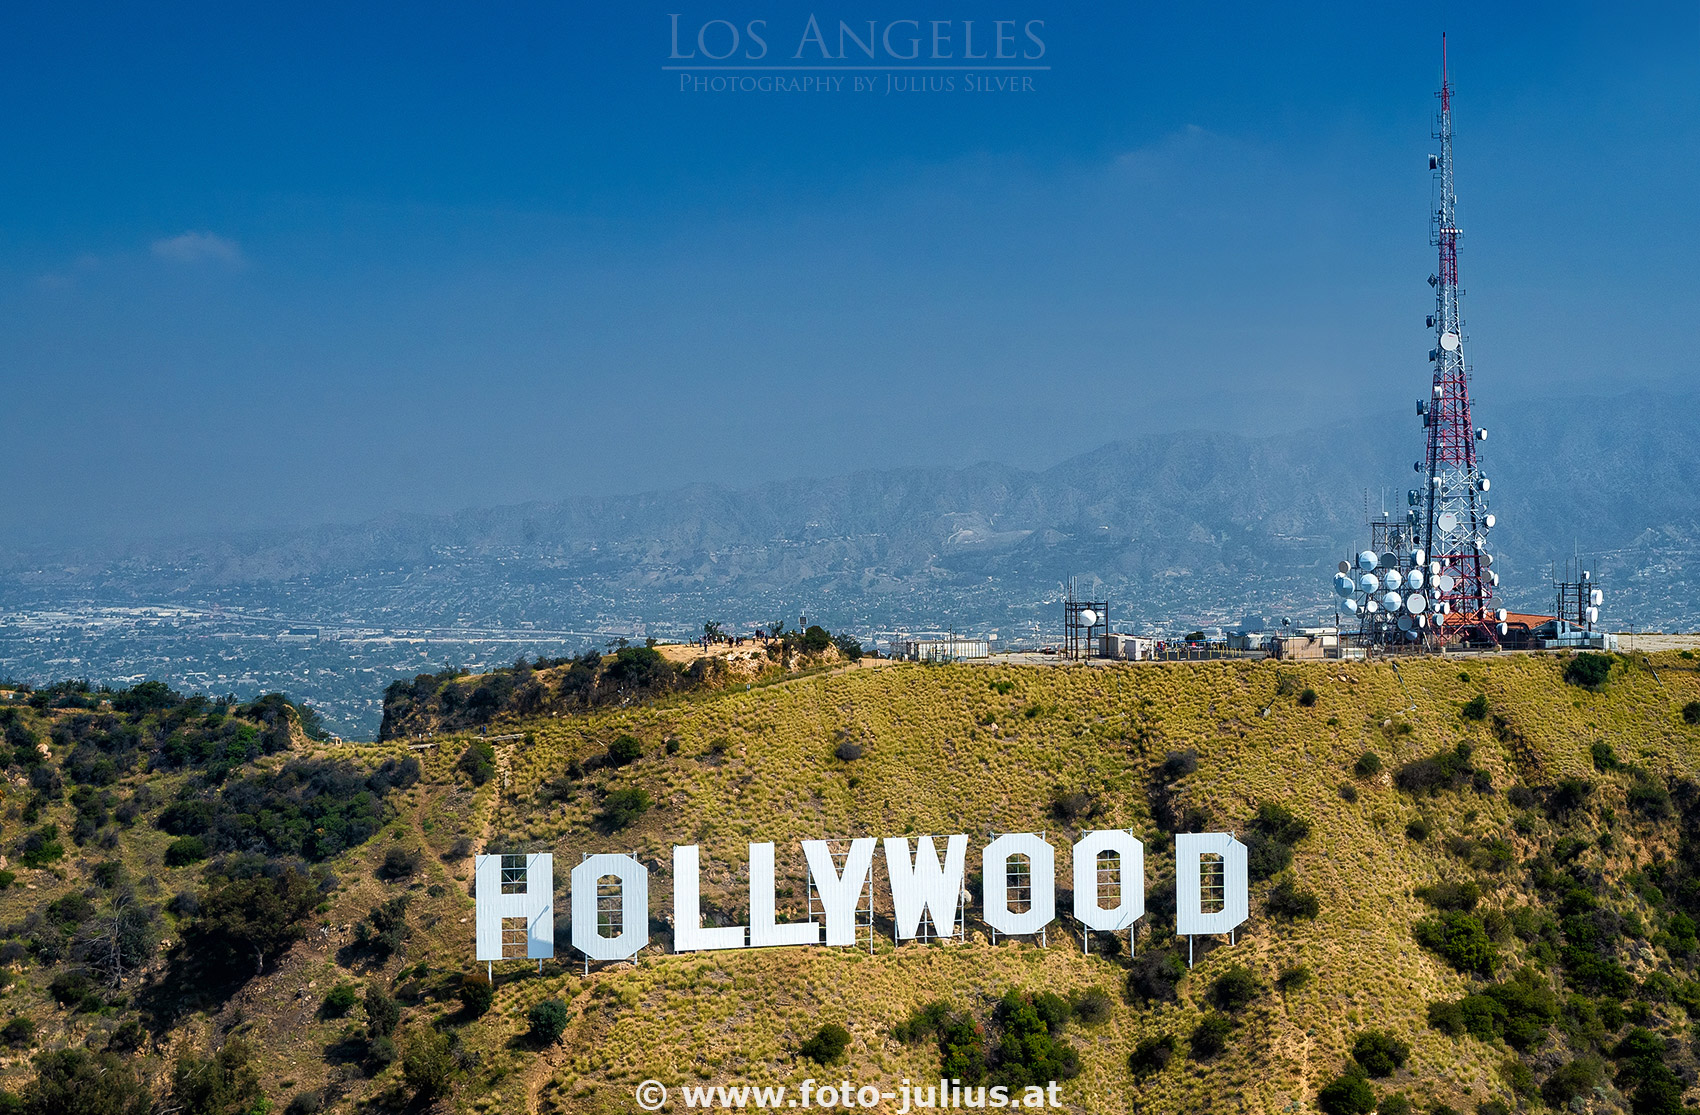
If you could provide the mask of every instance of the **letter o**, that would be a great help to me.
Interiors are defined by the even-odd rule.
[[[1035,834],[1003,834],[984,848],[982,863],[983,867],[984,919],[994,930],[1010,935],[1039,933],[1053,919],[1055,907],[1055,855],[1051,846]],[[1009,910],[1007,867],[1009,859],[1018,854],[1029,858],[1031,901],[1028,910],[1018,913]]]
[[[572,945],[591,959],[603,961],[627,959],[649,943],[648,916],[648,871],[631,855],[603,853],[587,857],[571,872]],[[598,926],[598,879],[611,875],[620,880],[621,933],[614,938],[602,937]]]
[[[1075,918],[1090,930],[1117,931],[1130,928],[1144,913],[1143,843],[1130,833],[1119,830],[1101,830],[1088,833],[1074,845],[1072,856]],[[1099,905],[1098,858],[1104,851],[1117,853],[1120,864],[1120,902],[1115,908],[1106,909]]]
[[[699,49],[704,56],[713,60],[724,60],[736,52],[740,39],[739,32],[735,25],[724,19],[714,19],[706,22],[699,29],[697,38]],[[717,24],[725,27],[731,33],[731,44],[725,53],[717,54],[710,51],[705,42],[706,33],[709,28]]]

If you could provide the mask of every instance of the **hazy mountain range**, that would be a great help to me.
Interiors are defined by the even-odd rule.
[[[710,617],[742,628],[801,615],[865,635],[901,628],[1003,631],[1003,638],[1056,637],[1060,585],[1070,576],[1111,601],[1116,626],[1134,630],[1232,622],[1248,613],[1311,620],[1328,613],[1330,567],[1365,535],[1365,509],[1402,514],[1423,435],[1413,407],[1404,414],[1258,437],[1185,431],[1109,444],[1036,472],[987,463],[964,468],[871,468],[829,478],[766,483],[738,490],[700,484],[633,496],[583,497],[435,516],[391,515],[363,524],[145,544],[105,552],[0,554],[0,608],[11,611],[94,604],[216,607],[231,615],[382,629],[467,628],[578,633],[539,640],[541,646],[617,634],[689,635]],[[1508,603],[1531,611],[1550,608],[1549,564],[1579,552],[1608,589],[1608,623],[1670,629],[1700,628],[1700,460],[1696,397],[1635,395],[1506,405],[1476,416],[1491,431],[1483,456],[1500,525],[1492,537]],[[13,674],[30,663],[0,638],[0,659]]]

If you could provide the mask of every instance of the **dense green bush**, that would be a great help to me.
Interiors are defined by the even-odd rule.
[[[152,1105],[152,1097],[138,1075],[136,1060],[107,1052],[94,1053],[80,1047],[42,1053],[35,1059],[36,1075],[23,1089],[20,1097],[22,1115],[147,1115]]]
[[[1376,1109],[1375,1097],[1361,1069],[1354,1065],[1341,1075],[1323,1087],[1317,1095],[1317,1107],[1327,1115],[1368,1115]]]
[[[450,1035],[429,1027],[417,1027],[409,1030],[402,1043],[401,1054],[403,1077],[419,1101],[428,1101],[449,1092],[457,1067]]]
[[[1210,988],[1210,1001],[1222,1011],[1234,1012],[1241,1010],[1264,993],[1264,986],[1245,966],[1237,964],[1232,966],[1214,980]]]
[[[1145,1076],[1159,1072],[1171,1062],[1176,1042],[1172,1035],[1164,1035],[1143,1039],[1129,1056],[1129,1069],[1136,1076]]]
[[[1193,1031],[1190,1042],[1190,1056],[1196,1060],[1207,1060],[1219,1054],[1226,1048],[1227,1040],[1232,1030],[1232,1022],[1225,1016],[1218,1013],[1210,1013],[1205,1015]]]
[[[1413,933],[1418,943],[1438,954],[1459,971],[1486,976],[1491,974],[1497,962],[1497,954],[1481,920],[1472,914],[1449,910],[1434,918],[1420,920],[1413,926]]]
[[[1272,916],[1289,920],[1316,918],[1320,909],[1319,898],[1312,892],[1302,888],[1289,876],[1277,880],[1271,889],[1267,901],[1267,909]]]
[[[1354,771],[1360,779],[1369,779],[1374,777],[1382,771],[1383,765],[1382,761],[1376,753],[1365,751],[1355,763]]]
[[[547,1046],[556,1043],[564,1032],[570,1017],[569,1009],[563,1001],[550,997],[534,1004],[528,1012],[529,1035],[537,1044]]]
[[[200,836],[183,836],[172,841],[167,847],[164,854],[164,861],[167,867],[182,867],[206,859],[209,853],[205,842]]]
[[[1691,701],[1684,705],[1681,711],[1681,715],[1685,724],[1692,726],[1700,725],[1700,701]]]
[[[617,766],[627,765],[642,758],[643,750],[641,742],[631,735],[620,735],[607,747],[607,757],[610,765]]]
[[[496,773],[494,745],[482,740],[475,740],[465,750],[456,765],[456,769],[466,774],[474,786],[481,786],[488,782]]]
[[[1488,714],[1488,704],[1485,694],[1478,694],[1460,708],[1460,715],[1466,719],[1480,721],[1485,720]]]
[[[814,1035],[799,1045],[799,1054],[823,1066],[837,1061],[842,1055],[850,1042],[851,1036],[847,1029],[835,1023],[829,1023],[821,1026]]]
[[[252,1112],[265,1100],[250,1047],[241,1036],[231,1036],[213,1055],[203,1058],[191,1050],[178,1055],[173,1068],[170,1098],[173,1112],[182,1115],[228,1115]]]
[[[1410,1046],[1384,1031],[1370,1030],[1362,1033],[1354,1041],[1351,1052],[1353,1058],[1370,1077],[1387,1077],[1405,1064],[1409,1057]]]
[[[480,1017],[486,1013],[493,1004],[495,993],[494,985],[484,972],[474,971],[462,976],[457,996],[468,1016],[475,1018]]]
[[[991,1068],[991,1082],[1014,1088],[1071,1079],[1079,1073],[1079,1056],[1071,1045],[1057,1036],[1072,1013],[1069,1004],[1059,996],[1046,992],[1029,994],[1010,989],[1002,998],[995,1014],[1002,1033]]]
[[[625,829],[638,820],[652,805],[649,793],[641,788],[628,788],[609,792],[597,816],[598,823],[605,831],[615,832]]]
[[[1613,655],[1583,652],[1578,654],[1565,665],[1562,673],[1563,679],[1566,683],[1596,691],[1603,687],[1608,679],[1613,662]]]
[[[328,1018],[342,1017],[348,1013],[358,1001],[358,995],[353,984],[343,982],[338,984],[325,996],[320,1011],[321,1015]]]

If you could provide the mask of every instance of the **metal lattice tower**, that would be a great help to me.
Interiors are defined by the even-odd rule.
[[[1450,104],[1452,92],[1446,74],[1445,37],[1439,118],[1434,136],[1439,142],[1439,154],[1430,158],[1438,196],[1431,214],[1431,243],[1439,249],[1439,270],[1430,280],[1436,291],[1436,312],[1430,321],[1436,332],[1436,345],[1429,358],[1436,364],[1430,398],[1419,404],[1427,432],[1427,459],[1416,463],[1416,471],[1426,474],[1426,489],[1413,494],[1413,523],[1429,560],[1429,571],[1441,587],[1431,587],[1434,602],[1447,606],[1433,637],[1440,640],[1497,641],[1498,623],[1493,589],[1499,577],[1490,570],[1492,558],[1487,551],[1487,534],[1495,519],[1488,511],[1489,480],[1480,473],[1477,448],[1487,432],[1473,426],[1469,390],[1470,366],[1465,360],[1457,255],[1458,236]]]

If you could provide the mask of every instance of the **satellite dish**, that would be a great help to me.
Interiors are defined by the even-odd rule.
[[[1403,599],[1399,593],[1395,592],[1388,592],[1382,599],[1381,604],[1390,612],[1395,612],[1399,611],[1403,603]]]
[[[1507,635],[1509,630],[1508,624],[1502,622],[1498,624],[1498,633],[1502,636]]]
[[[1081,623],[1088,627],[1094,626],[1097,622],[1099,618],[1095,610],[1089,608],[1081,610],[1077,615]]]
[[[1443,513],[1438,517],[1437,525],[1443,533],[1450,533],[1456,529],[1458,525],[1458,518],[1455,512],[1448,511]]]
[[[1360,553],[1357,559],[1358,567],[1365,571],[1374,570],[1377,566],[1378,559],[1376,554],[1372,551],[1366,551]]]
[[[1365,613],[1374,613],[1379,610],[1379,606],[1375,600],[1372,598],[1367,600],[1364,606]]]
[[[1423,573],[1419,570],[1413,569],[1407,574],[1406,583],[1413,591],[1423,587],[1424,579]]]
[[[1485,477],[1480,477],[1477,485],[1480,491],[1485,492],[1489,491],[1491,486],[1491,481]]]
[[[1411,560],[1413,567],[1419,567],[1423,565],[1427,556],[1422,549],[1419,548],[1413,551]]]
[[[1385,552],[1380,555],[1379,562],[1380,569],[1392,569],[1397,567],[1398,563],[1397,555],[1392,552]]]
[[[1416,615],[1414,618],[1414,623],[1417,628],[1424,628],[1427,626],[1428,618],[1426,615]]]
[[[1427,610],[1428,602],[1425,597],[1419,594],[1413,594],[1407,598],[1407,609],[1414,614],[1419,614]]]
[[[1458,334],[1450,331],[1442,334],[1440,340],[1441,347],[1448,352],[1457,351],[1460,346],[1460,338]]]
[[[1443,385],[1438,383],[1433,386],[1433,396],[1436,398],[1441,398],[1444,394],[1444,390]]]
[[[1456,578],[1449,574],[1441,574],[1438,580],[1438,586],[1442,593],[1449,593],[1453,591],[1457,584]]]
[[[1387,590],[1394,590],[1399,588],[1403,583],[1403,577],[1396,571],[1390,571],[1384,573],[1382,579],[1382,583]]]
[[[1588,622],[1592,624],[1598,621],[1599,611],[1598,607],[1590,607],[1586,609],[1586,617]]]
[[[1358,603],[1354,598],[1348,597],[1343,601],[1342,606],[1343,610],[1349,614],[1356,614],[1358,611]]]
[[[1436,560],[1429,562],[1429,571],[1432,576],[1439,576],[1442,567],[1440,562]]]
[[[1501,608],[1496,611],[1495,616],[1499,622],[1504,623],[1508,617],[1508,613],[1506,609]]]
[[[1603,591],[1596,589],[1591,591],[1590,596],[1590,603],[1596,607],[1603,604]]]
[[[1485,516],[1484,523],[1487,528],[1493,528],[1496,524],[1496,516],[1490,513]]]
[[[1399,630],[1409,632],[1412,628],[1412,617],[1405,615],[1400,615],[1396,622]]]
[[[1338,566],[1338,572],[1341,574],[1346,574],[1351,570],[1352,566],[1350,562],[1341,561]]]
[[[1480,441],[1485,441],[1488,437],[1488,432],[1486,428],[1479,428],[1476,432],[1477,440]]]
[[[1354,594],[1355,586],[1353,581],[1347,576],[1343,574],[1338,574],[1335,580],[1335,590],[1337,594],[1343,597],[1349,597]]]
[[[1488,575],[1489,580],[1492,585],[1497,586],[1500,582],[1500,578],[1498,572],[1490,572]]]
[[[1414,630],[1409,630],[1405,632],[1406,640],[1416,641],[1419,637],[1419,633]]]
[[[1487,564],[1491,566],[1495,560],[1493,554],[1483,554],[1483,559]]]

